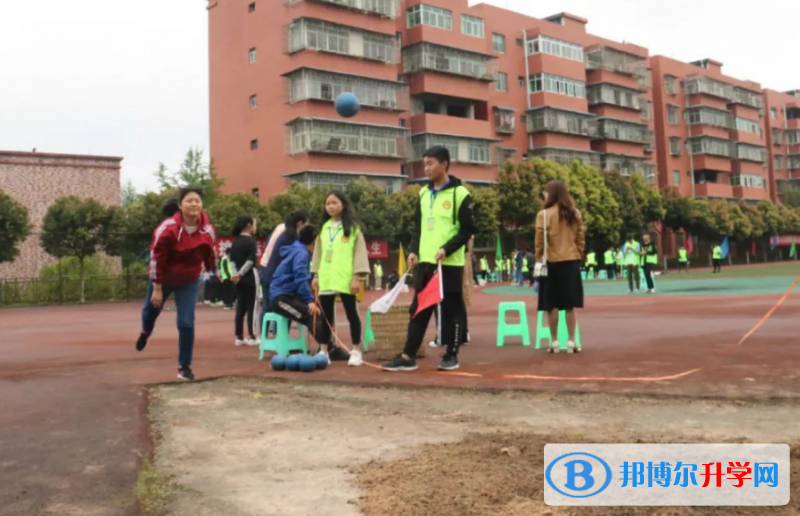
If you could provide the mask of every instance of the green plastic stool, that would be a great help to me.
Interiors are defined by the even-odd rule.
[[[526,306],[524,302],[501,302],[498,306],[499,315],[498,313],[497,338],[496,343],[497,347],[504,347],[504,342],[506,337],[522,337],[522,346],[530,346],[530,335],[526,310]],[[517,312],[520,318],[520,322],[516,324],[510,324],[506,322],[506,312]]]
[[[595,278],[595,273],[590,268],[587,273],[587,279],[590,280],[594,280]]]
[[[302,325],[298,325],[298,337],[291,337],[289,330],[289,320],[277,313],[266,313],[263,320],[259,360],[263,360],[266,351],[272,351],[284,357],[288,357],[291,351],[301,351],[304,353],[308,353],[305,336],[305,327]],[[274,322],[276,326],[275,338],[269,339],[267,330],[269,322]]]
[[[584,270],[582,270],[581,273],[581,277],[582,281],[586,281],[587,279],[587,272]]]
[[[601,280],[606,280],[608,279],[608,275],[606,270],[602,270],[598,271],[598,279]]]
[[[365,335],[362,343],[364,352],[367,352],[369,349],[369,343],[375,342],[374,332],[371,327],[371,311],[367,310],[366,316],[365,329]]]
[[[543,325],[545,312],[539,311],[537,319],[537,325],[536,344],[535,349],[541,349],[541,341],[547,339],[548,348],[552,341],[552,338],[549,327]],[[559,317],[558,336],[559,350],[563,351],[567,349],[567,343],[569,339],[568,334],[565,311],[559,311]],[[575,343],[577,348],[582,349],[579,325],[576,325]]]
[[[628,272],[627,267],[623,266],[622,271],[622,277],[623,279],[627,279],[628,275]]]

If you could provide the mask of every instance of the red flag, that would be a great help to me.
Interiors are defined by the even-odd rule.
[[[686,233],[685,239],[684,246],[689,254],[691,255],[693,252],[693,239],[691,235],[687,234]]]
[[[417,316],[422,311],[440,303],[443,299],[443,290],[441,270],[441,266],[440,264],[437,270],[427,284],[417,295],[417,310],[412,318]]]

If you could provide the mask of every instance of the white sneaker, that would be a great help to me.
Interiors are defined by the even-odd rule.
[[[260,346],[260,339],[246,339],[246,344],[249,346]]]
[[[331,362],[331,361],[327,352],[319,351],[315,357],[320,355],[325,357],[327,361],[328,366],[330,366]]]
[[[429,347],[434,348],[438,348],[443,347],[435,340],[433,340],[428,343]]]
[[[245,339],[240,339],[236,338],[234,343],[236,347],[237,346],[244,346],[248,345],[248,341]]]
[[[355,367],[363,365],[363,356],[361,351],[354,349],[350,350],[350,357],[348,361],[348,366]]]
[[[572,341],[568,341],[567,346],[567,353],[570,354],[575,353],[576,351],[576,346],[574,342]]]
[[[556,341],[552,341],[548,349],[548,353],[558,354],[560,351],[560,346],[558,342]]]

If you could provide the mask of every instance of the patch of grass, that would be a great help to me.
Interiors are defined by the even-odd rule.
[[[140,516],[164,516],[168,501],[175,489],[173,485],[169,479],[158,472],[154,464],[149,460],[145,460],[140,469],[136,485],[136,493],[139,504]]]

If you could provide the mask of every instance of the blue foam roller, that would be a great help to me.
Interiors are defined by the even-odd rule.
[[[358,98],[354,93],[344,92],[337,96],[335,103],[335,107],[338,114],[343,117],[348,118],[354,117],[360,110],[360,102]]]

